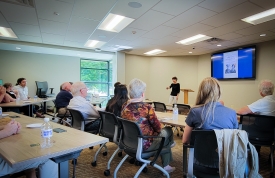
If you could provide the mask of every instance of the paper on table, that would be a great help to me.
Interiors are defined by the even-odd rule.
[[[43,123],[33,123],[35,124],[30,124],[26,125],[26,127],[31,128],[36,128],[41,127]]]

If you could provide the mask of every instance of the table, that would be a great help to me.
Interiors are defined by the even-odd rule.
[[[42,120],[34,118],[12,112],[5,112],[5,114],[21,116],[18,118],[14,119],[21,124],[22,128],[20,133],[0,140],[0,155],[10,166],[14,167],[19,166],[25,164],[29,164],[37,161],[44,160],[60,156],[82,150],[82,149],[101,144],[108,142],[110,139],[92,134],[68,127],[52,122],[51,123],[54,128],[60,128],[68,131],[67,132],[59,133],[54,132],[52,138],[54,142],[53,146],[50,148],[46,148],[42,149],[38,146],[31,147],[30,145],[40,143],[40,128],[26,128],[26,124],[37,123],[42,123]],[[59,176],[63,178],[64,177],[69,177],[69,167],[68,160],[59,164],[62,169],[59,169]]]
[[[101,108],[101,104],[107,99],[105,98],[99,98],[97,99],[92,99],[91,98],[90,103],[94,105],[99,105],[100,109]]]
[[[9,107],[7,108],[14,107],[18,107],[29,106],[29,116],[32,116],[33,112],[33,108],[32,105],[41,103],[43,102],[44,104],[43,109],[45,114],[47,109],[46,104],[46,102],[55,100],[55,98],[53,97],[49,97],[51,98],[47,98],[41,99],[43,98],[37,98],[36,100],[32,98],[31,98],[28,100],[21,100],[16,102],[16,101],[8,103],[2,103],[1,102],[0,107]]]
[[[178,118],[179,119],[175,120],[172,119],[173,113],[163,112],[159,112],[157,111],[155,112],[158,118],[161,123],[177,127],[185,127],[186,123],[185,122],[187,116],[185,115],[180,115],[179,113]],[[169,118],[170,119],[165,119],[165,118]]]

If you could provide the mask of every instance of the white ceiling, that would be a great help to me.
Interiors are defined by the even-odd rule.
[[[158,48],[168,52],[157,55],[159,56],[198,55],[217,51],[229,48],[257,43],[275,39],[275,20],[263,23],[255,26],[239,20],[246,17],[275,7],[275,0],[35,0],[35,8],[3,2],[0,1],[0,26],[11,28],[19,38],[11,40],[14,42],[18,41],[36,43],[54,45],[64,47],[73,50],[73,48],[88,49],[84,47],[87,40],[97,40],[107,42],[101,49],[104,51],[113,51],[117,50],[118,46],[131,46],[133,49],[125,53],[141,55],[146,52]],[[117,14],[136,19],[131,24],[119,33],[103,31],[96,29],[109,13]],[[217,43],[212,43],[202,42],[186,46],[174,43],[185,38],[190,37],[199,33],[222,39],[222,47],[217,47]],[[133,8],[127,5],[130,2],[138,2],[143,5],[139,8]],[[267,34],[264,38],[259,35],[263,33]],[[10,40],[12,39],[0,37],[1,39]],[[6,45],[0,45],[1,50]],[[8,45],[10,48],[15,46]],[[55,12],[60,15],[54,15]],[[191,55],[189,51],[193,52]]]

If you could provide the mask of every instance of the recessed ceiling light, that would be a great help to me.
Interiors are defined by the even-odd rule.
[[[98,29],[107,31],[116,32],[118,33],[119,32],[127,26],[133,21],[136,19],[134,19],[123,16],[110,13],[109,14],[101,24],[98,28]]]
[[[260,36],[264,37],[265,36],[267,35],[265,34],[260,34]]]
[[[128,5],[129,6],[133,8],[138,8],[142,7],[142,4],[141,4],[137,2],[129,2]]]
[[[255,25],[268,21],[275,19],[275,8],[274,8],[267,10],[257,14],[247,17],[243,19],[241,19],[241,20],[251,24]]]
[[[16,49],[20,50],[21,48],[20,47],[16,47]]]
[[[193,52],[188,52],[191,53]]]
[[[212,38],[212,37],[200,34],[193,36],[177,42],[175,43],[186,45],[194,44],[195,43],[206,40]]]
[[[85,45],[85,47],[92,48],[99,48],[103,46],[106,42],[99,41],[95,40],[88,40]]]
[[[150,55],[154,55],[166,52],[166,51],[158,49],[154,49],[154,50],[149,51],[143,54]]]
[[[2,37],[13,38],[17,38],[17,37],[11,28],[0,27],[0,36]]]
[[[219,44],[217,46],[219,47],[223,45]]]

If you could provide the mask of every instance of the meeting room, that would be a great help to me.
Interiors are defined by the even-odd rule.
[[[265,0],[83,0],[0,0],[0,178],[103,178],[107,177],[122,178],[134,177],[146,178],[215,177],[230,178],[235,177],[274,178],[275,110],[274,82],[275,76],[275,1]]]

